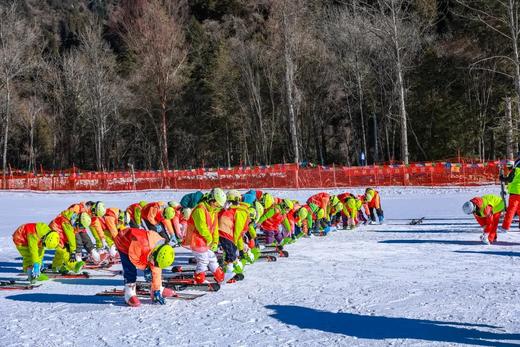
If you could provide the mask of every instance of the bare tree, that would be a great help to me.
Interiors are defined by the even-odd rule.
[[[508,42],[509,46],[504,52],[495,52],[495,55],[480,58],[473,63],[473,68],[478,68],[483,70],[490,71],[490,69],[484,65],[490,60],[494,60],[501,63],[503,68],[499,68],[495,71],[512,79],[516,96],[517,113],[520,117],[520,55],[519,48],[520,26],[520,0],[503,0],[499,1],[479,0],[456,0],[457,3],[469,10],[471,14],[470,18],[483,24],[492,32]],[[515,143],[516,148],[519,145]]]
[[[271,36],[273,55],[278,57],[279,61],[276,65],[283,69],[284,91],[286,102],[289,130],[293,158],[292,162],[299,163],[301,158],[300,151],[300,144],[298,132],[298,113],[303,97],[301,90],[298,86],[298,75],[301,70],[301,63],[305,60],[305,56],[312,50],[313,40],[312,32],[313,24],[310,19],[309,10],[305,1],[301,0],[279,0],[271,2],[271,11],[272,15],[268,25]]]
[[[117,126],[119,109],[124,100],[124,92],[125,86],[116,74],[116,64],[115,57],[106,43],[102,39],[101,26],[96,23],[91,23],[80,36],[81,45],[75,57],[78,73],[77,77],[81,84],[78,95],[80,99],[81,113],[90,124],[94,133],[94,137],[97,169],[103,171],[106,167],[106,146],[107,136],[112,129]]]
[[[20,16],[16,2],[9,6],[0,6],[0,85],[1,97],[5,100],[2,112],[3,120],[3,160],[2,165],[4,186],[7,168],[7,156],[8,142],[12,109],[12,101],[16,79],[22,76],[31,66],[34,59],[34,45],[37,36],[35,30]]]
[[[42,100],[35,96],[32,96],[22,101],[19,108],[20,115],[19,120],[23,128],[25,128],[28,133],[29,137],[28,154],[27,158],[28,160],[28,171],[34,171],[36,168],[36,158],[35,143],[34,139],[37,122],[44,114],[46,105]]]
[[[380,47],[384,49],[379,52],[384,55],[388,54],[392,57],[393,69],[395,75],[394,80],[398,98],[398,104],[400,120],[401,144],[401,156],[402,160],[405,164],[409,164],[408,133],[408,119],[406,107],[406,89],[405,74],[421,47],[421,31],[424,26],[413,12],[411,8],[413,1],[409,0],[377,0],[375,3],[366,7],[367,20],[367,28],[380,42]]]
[[[131,51],[135,54],[137,61],[135,79],[136,84],[149,87],[147,98],[148,102],[146,113],[152,116],[157,107],[153,105],[158,104],[157,110],[160,115],[160,129],[159,142],[162,155],[161,165],[165,169],[169,169],[168,140],[168,116],[173,110],[173,101],[178,91],[184,82],[187,65],[187,52],[183,29],[179,12],[172,9],[172,3],[168,2],[168,10],[165,9],[161,1],[153,0],[143,6],[142,13],[136,16],[122,14],[120,19],[124,32],[125,41]],[[181,2],[176,5],[181,6]]]
[[[341,8],[333,8],[329,14],[330,21],[325,36],[328,43],[337,58],[337,62],[341,68],[340,73],[342,83],[346,91],[357,92],[358,106],[360,118],[359,123],[361,127],[362,150],[368,157],[366,134],[366,128],[364,102],[365,79],[369,73],[368,69],[366,52],[368,51],[369,45],[364,22],[365,18],[361,15],[358,1],[352,1],[349,6],[345,6]]]

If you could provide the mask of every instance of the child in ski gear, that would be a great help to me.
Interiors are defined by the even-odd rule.
[[[197,192],[190,193],[183,196],[180,201],[180,204],[184,209],[188,208],[189,209],[194,209],[199,203],[202,199],[204,195],[201,191],[197,191]]]
[[[143,270],[150,269],[152,277],[150,295],[154,303],[165,304],[164,298],[173,296],[174,292],[170,289],[162,287],[162,269],[169,267],[174,262],[174,250],[158,233],[141,229],[131,228],[127,228],[118,233],[115,239],[115,243],[120,254],[123,271],[123,275],[125,282],[125,300],[129,306],[139,306],[140,302],[136,294],[136,289],[137,269]]]
[[[309,216],[309,214],[308,210],[305,206],[301,206],[297,205],[299,206],[295,206],[294,212],[295,220],[295,230],[294,234],[296,238],[299,238],[305,235],[308,235],[308,229],[309,221],[308,218],[310,217],[311,220],[310,223],[312,223],[312,216]]]
[[[501,197],[493,194],[489,194],[481,197],[475,197],[463,205],[463,211],[467,214],[473,214],[478,223],[483,227],[483,233],[480,240],[486,244],[494,243],[497,239],[497,235],[496,233],[500,218],[505,206]]]
[[[515,215],[520,215],[520,169],[518,159],[514,166],[510,168],[509,173],[507,176],[500,175],[499,179],[507,184],[507,189],[509,196],[507,208],[505,216],[503,220],[502,225],[500,229],[503,231],[509,231],[512,221]]]
[[[343,222],[343,227],[346,229],[352,229],[356,227],[359,221],[358,218],[358,212],[363,205],[361,200],[357,199],[353,194],[349,193],[344,193],[337,196],[343,204],[342,216]]]
[[[23,271],[27,272],[29,281],[38,280],[44,280],[48,279],[46,276],[41,274],[42,264],[45,249],[55,249],[59,243],[59,234],[55,231],[51,230],[47,224],[40,222],[38,223],[30,223],[22,225],[16,229],[12,237],[14,243],[23,260]]]
[[[260,224],[260,230],[265,234],[265,243],[268,245],[274,244],[278,246],[282,241],[284,237],[284,234],[282,230],[282,225],[288,231],[292,230],[290,224],[286,216],[294,204],[288,199],[284,199],[282,204],[271,204],[270,208],[266,208],[264,215],[260,219],[258,223]],[[267,192],[264,196],[271,196]]]
[[[219,214],[219,243],[225,254],[224,260],[226,265],[224,282],[230,279],[237,273],[242,273],[243,269],[243,264],[237,260],[237,253],[240,252],[244,258],[247,252],[247,258],[250,262],[254,262],[254,256],[250,251],[248,245],[244,243],[244,237],[248,230],[253,227],[253,223],[256,217],[256,210],[248,206],[248,204],[240,202],[241,196],[237,190],[232,190],[227,193],[227,200],[230,205],[228,209],[222,210]]]
[[[186,234],[187,224],[191,210],[188,216],[188,220],[183,213],[183,209],[180,203],[171,201],[167,204],[174,209],[175,214],[172,220],[172,225],[179,245],[184,238]]]
[[[107,251],[111,257],[115,257],[117,253],[117,250],[114,243],[114,239],[117,235],[120,227],[124,229],[124,221],[120,221],[120,217],[124,218],[124,215],[121,215],[121,211],[117,208],[107,208],[109,209],[98,210],[92,218],[91,221],[90,229],[96,241],[96,248]]]
[[[382,224],[384,220],[384,214],[381,205],[380,196],[378,192],[372,188],[367,188],[365,192],[364,198],[364,202],[365,202],[368,209],[371,221],[374,223],[376,222],[376,214],[380,224]]]
[[[50,228],[55,231],[60,235],[60,242],[56,249],[55,255],[52,262],[52,270],[65,273],[70,271],[79,272],[84,265],[84,262],[80,259],[76,262],[76,258],[70,256],[75,254],[77,249],[75,230],[71,223],[70,219],[74,214],[71,210],[64,211],[50,223]]]
[[[307,200],[307,204],[317,206],[318,210],[315,212],[316,216],[316,222],[313,227],[313,232],[321,234],[326,235],[331,231],[330,222],[330,214],[332,206],[336,206],[339,201],[336,196],[333,203],[331,203],[331,197],[327,192],[322,192],[312,196]]]
[[[321,192],[312,196],[307,199],[307,203],[308,205],[313,204],[317,206],[324,211],[324,216],[318,219],[324,218],[329,219],[327,212],[329,208],[330,195],[329,194],[325,192]]]
[[[131,228],[139,228],[143,227],[141,216],[141,210],[147,205],[147,201],[140,201],[140,202],[132,204],[131,205],[127,207],[126,212],[128,215],[129,219],[129,223],[128,223]]]
[[[153,202],[149,203],[142,209],[141,214],[141,218],[145,225],[147,230],[152,230],[156,232],[169,242],[172,238],[176,241],[172,223],[172,219],[175,217],[175,212],[173,208],[165,205],[161,200],[160,202]]]
[[[188,221],[187,233],[182,245],[192,251],[197,263],[194,277],[195,283],[201,283],[205,282],[205,273],[208,268],[214,275],[216,281],[221,283],[224,279],[224,273],[219,266],[215,252],[218,248],[219,240],[218,213],[226,204],[226,194],[219,188],[214,188],[211,192],[205,195],[193,210]]]
[[[71,223],[75,230],[76,244],[76,252],[75,256],[77,261],[82,261],[82,256],[81,252],[83,248],[84,248],[90,256],[92,261],[95,263],[99,263],[101,260],[100,254],[95,247],[87,231],[91,224],[91,216],[86,212],[82,212],[80,215],[73,213],[70,219]]]

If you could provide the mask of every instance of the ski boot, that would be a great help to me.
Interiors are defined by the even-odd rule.
[[[480,239],[484,244],[489,245],[490,245],[490,242],[487,234],[485,233],[483,233],[480,237]]]
[[[125,283],[124,295],[125,301],[128,305],[132,307],[136,307],[140,306],[141,303],[136,293],[136,283],[127,283],[126,285]]]

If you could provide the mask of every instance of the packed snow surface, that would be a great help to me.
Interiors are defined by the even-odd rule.
[[[461,212],[461,204],[473,196],[500,192],[496,186],[473,188],[380,188],[386,219],[385,225],[361,227],[353,231],[337,231],[328,236],[305,239],[287,247],[291,257],[272,263],[258,263],[246,268],[245,281],[226,285],[218,293],[211,293],[193,301],[169,300],[166,306],[152,305],[147,298],[139,308],[125,307],[122,298],[96,297],[95,292],[122,286],[122,277],[48,281],[32,291],[0,291],[0,346],[143,346],[160,345],[183,346],[385,346],[389,345],[410,346],[462,345],[503,346],[520,345],[520,232],[500,233],[497,245],[485,246],[479,242],[480,229],[475,221]],[[1,192],[0,270],[2,278],[14,278],[22,266],[11,240],[12,233],[19,224],[34,221],[48,221],[73,202],[89,200],[104,200],[107,206],[125,207],[138,200],[178,200],[185,192],[148,191],[139,193],[51,193]],[[272,191],[280,196],[304,200],[316,191]],[[421,226],[408,226],[409,219],[427,217]],[[180,250],[177,259],[186,260],[180,253],[188,253]],[[355,193],[361,193],[361,189],[350,189]]]

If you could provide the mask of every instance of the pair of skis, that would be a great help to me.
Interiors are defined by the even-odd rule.
[[[9,280],[0,280],[0,290],[31,290],[40,286],[42,284],[33,284],[27,281]]]
[[[173,278],[167,278],[163,280],[163,285],[165,288],[169,288],[175,291],[175,295],[170,298],[172,299],[187,300],[193,300],[203,296],[209,292],[217,292],[221,287],[219,283],[212,282],[197,284],[193,279]],[[139,297],[150,297],[150,288],[151,284],[149,282],[137,281],[136,292]],[[114,289],[102,291],[96,294],[98,296],[124,296],[124,290],[114,288]],[[185,290],[194,290],[207,293],[181,293]]]
[[[166,299],[189,300],[194,300],[207,294],[205,293],[180,293],[176,292],[173,297],[169,297]],[[95,295],[99,296],[122,297],[124,296],[124,290],[115,288],[111,289],[100,292]],[[136,289],[136,293],[138,297],[150,297],[149,291],[144,289]]]
[[[49,279],[73,279],[82,278],[86,279],[90,278],[109,277],[114,277],[118,275],[119,273],[114,271],[114,272],[99,274],[93,274],[86,271],[85,271],[78,273],[62,273],[54,271],[43,271],[42,273],[49,277]],[[27,276],[25,273],[21,273],[17,275],[20,276]]]

